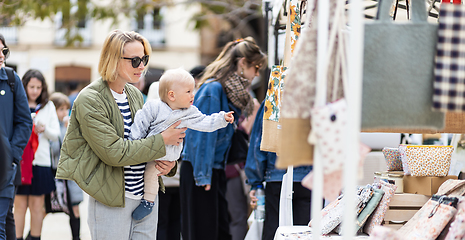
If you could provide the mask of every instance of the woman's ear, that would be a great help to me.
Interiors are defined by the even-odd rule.
[[[245,64],[246,62],[245,57],[242,57],[238,62],[238,67],[245,68],[246,67]]]
[[[174,91],[170,90],[170,92],[169,90],[167,96],[169,100],[174,102],[175,100],[175,95]]]

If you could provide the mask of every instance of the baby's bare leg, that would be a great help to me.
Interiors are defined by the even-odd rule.
[[[156,198],[159,188],[158,176],[157,176],[160,172],[156,167],[156,161],[152,161],[147,163],[146,168],[144,174],[144,196],[139,206],[133,211],[132,215],[133,219],[137,220],[141,220],[148,216],[152,211],[154,205],[154,201]]]
[[[159,184],[158,177],[157,175],[161,172],[155,167],[156,165],[156,161],[152,161],[147,163],[146,168],[144,174],[144,199],[150,202],[154,202],[159,190]]]

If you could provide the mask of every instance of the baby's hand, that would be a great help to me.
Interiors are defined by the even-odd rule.
[[[226,112],[224,116],[226,121],[232,124],[234,121],[233,111],[231,111],[227,113]]]

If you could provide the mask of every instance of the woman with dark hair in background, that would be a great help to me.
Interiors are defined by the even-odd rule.
[[[234,130],[233,125],[229,126],[211,133],[206,133],[188,129],[186,133],[186,140],[183,155],[183,165],[181,169],[180,187],[181,195],[182,235],[183,240],[201,240],[216,239],[226,240],[231,239],[227,202],[225,197],[226,187],[225,167],[226,163],[225,157],[231,145],[231,140]],[[259,73],[259,69],[266,65],[266,56],[260,49],[252,37],[229,42],[223,49],[215,61],[207,66],[199,83],[199,88],[195,96],[194,104],[203,114],[210,114],[221,111],[235,111],[236,124],[241,114],[248,116],[252,114],[254,107],[253,98],[248,91],[252,81]]]
[[[57,141],[60,134],[60,127],[54,104],[49,99],[49,94],[47,90],[47,85],[44,76],[37,70],[31,69],[26,72],[22,79],[23,85],[26,90],[30,110],[33,120],[33,130],[28,143],[23,154],[22,165],[22,185],[18,187],[14,203],[14,214],[16,225],[16,233],[17,239],[23,239],[23,235],[25,223],[25,217],[28,207],[31,215],[31,240],[36,240],[40,239],[43,220],[45,216],[44,205],[45,194],[52,192],[55,188],[54,177],[51,166],[50,141]]]

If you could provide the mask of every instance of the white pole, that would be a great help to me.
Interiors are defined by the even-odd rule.
[[[364,33],[364,27],[363,8],[361,0],[350,0],[349,24],[351,28],[349,39],[348,56],[350,58],[348,62],[348,76],[349,82],[348,86],[349,90],[346,94],[348,105],[348,120],[347,137],[347,154],[348,158],[345,162],[344,173],[344,192],[347,205],[343,220],[343,235],[345,240],[352,239],[355,234],[355,226],[354,221],[356,217],[355,208],[355,191],[357,183],[358,173],[358,164],[360,157],[359,148],[360,150],[360,137],[361,113],[362,74],[363,70],[363,55]]]
[[[318,26],[317,35],[317,87],[320,91],[316,93],[316,105],[321,106],[326,103],[327,69],[327,51],[329,16],[329,0],[318,0],[318,18],[317,22]],[[321,158],[321,153],[317,147],[314,147],[314,153],[313,170],[314,174],[312,194],[312,205],[311,210],[312,214],[311,218],[312,222],[313,239],[318,240],[321,233],[321,208],[323,205],[323,164]]]

